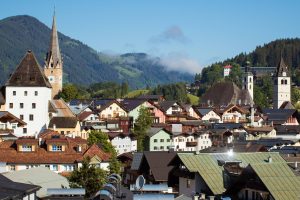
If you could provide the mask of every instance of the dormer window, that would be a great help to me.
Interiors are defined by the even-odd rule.
[[[62,151],[62,145],[54,145],[56,144],[52,145],[52,151]]]
[[[35,77],[30,77],[30,81],[35,81]]]
[[[22,151],[25,152],[31,152],[32,150],[32,145],[28,145],[24,144],[23,146],[22,144]]]

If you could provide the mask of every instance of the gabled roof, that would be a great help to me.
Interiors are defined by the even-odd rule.
[[[50,121],[49,126],[47,127],[52,128],[53,128],[53,127],[55,123],[56,128],[75,128],[78,122],[78,119],[75,117],[53,117]]]
[[[228,81],[224,81],[226,82],[219,82],[215,84],[210,88],[207,91],[202,97],[201,99],[201,103],[204,104],[213,105],[226,106],[230,104],[249,104],[253,103],[253,101],[248,91],[249,90],[243,90],[238,87],[235,83]]]
[[[63,186],[67,188],[69,188],[69,184],[66,178],[52,171],[45,167],[34,167],[36,168],[31,168],[26,170],[22,170],[6,173],[3,175],[5,176],[11,180],[14,181],[27,184],[33,184],[38,185],[42,188],[38,191],[37,192],[37,196],[41,198],[47,196],[47,188],[60,188]]]
[[[175,101],[162,101],[158,103],[158,106],[164,111],[166,111],[176,103],[178,102]],[[179,103],[178,106],[180,106]]]
[[[6,123],[7,122],[14,123],[18,123],[18,126],[22,126],[26,125],[26,123],[9,112],[7,111],[0,111],[0,122]]]
[[[150,128],[147,133],[147,136],[151,137],[158,133],[158,132],[162,130],[168,134],[172,135],[171,134],[171,133],[165,129],[160,127],[150,127]]]
[[[279,109],[295,109],[295,108],[290,101],[287,101],[283,102]]]
[[[0,199],[4,200],[15,199],[23,199],[25,193],[25,195],[27,195],[35,193],[36,191],[40,189],[40,186],[35,185],[31,184],[27,184],[16,182],[13,181],[5,177],[4,175],[0,174]]]
[[[168,181],[168,177],[169,173],[173,168],[173,166],[169,166],[170,161],[176,156],[176,152],[163,151],[157,152],[151,152],[148,151],[144,152],[144,157],[146,160],[152,172],[152,174],[154,177],[155,181]],[[159,163],[158,161],[159,159]]]
[[[263,109],[263,114],[268,116],[267,117],[268,121],[273,121],[275,125],[276,124],[281,124],[285,123],[288,119],[290,117],[297,113],[297,110],[293,109]]]
[[[92,157],[96,156],[102,160],[103,161],[108,161],[110,159],[111,155],[107,153],[105,153],[100,147],[95,144],[94,144],[91,146],[84,152],[83,157],[87,157],[94,158]]]
[[[6,83],[6,86],[29,87],[46,87],[51,88],[51,85],[43,72],[34,55],[32,51],[28,51],[17,68],[11,76]]]
[[[121,101],[121,105],[125,108],[126,111],[131,111],[145,102],[147,101],[143,99],[125,99]]]
[[[65,102],[63,99],[59,99],[57,100],[50,100],[49,103],[49,112],[55,112],[57,117],[75,117],[75,116],[69,107]]]
[[[250,166],[261,180],[271,194],[274,198],[275,199],[287,200],[294,199],[299,199],[300,195],[300,180],[292,171],[286,163],[261,163],[257,164],[250,164]]]
[[[197,173],[201,176],[213,195],[217,195],[222,194],[225,190],[223,178],[222,166],[219,166],[218,163],[219,160],[224,161],[241,161],[240,166],[245,167],[249,165],[249,164],[266,163],[269,157],[272,156],[272,162],[277,163],[277,162],[281,163],[285,162],[283,158],[278,153],[262,152],[257,152],[255,153],[234,153],[233,155],[229,155],[226,153],[201,153],[197,155],[190,153],[179,153],[177,154],[182,163],[185,165],[188,171]]]
[[[86,111],[82,112],[77,116],[79,120],[79,121],[83,121],[84,120],[91,115],[95,113],[92,112],[91,112]]]
[[[276,72],[276,76],[278,77],[283,76],[283,72],[287,73],[286,74],[286,76],[290,76],[288,67],[285,63],[282,57],[281,56],[280,62],[278,64]]]

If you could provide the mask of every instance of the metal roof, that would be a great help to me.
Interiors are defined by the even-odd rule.
[[[42,187],[38,192],[37,190],[37,196],[41,198],[47,195],[47,188],[60,188],[63,186],[67,188],[69,188],[69,184],[67,179],[64,177],[52,171],[45,167],[36,167],[38,168],[33,168],[25,170],[16,171],[3,174],[5,176],[11,180],[17,182],[38,185]]]
[[[259,164],[252,164],[250,165],[255,172],[262,181],[263,183],[274,198],[274,199],[287,200],[296,199],[300,199],[300,179],[296,176],[295,175],[286,163],[261,163]]]
[[[133,196],[133,200],[174,200],[174,194],[136,194]]]
[[[134,153],[133,156],[133,160],[131,166],[131,170],[139,170],[140,165],[143,157],[143,153]]]
[[[68,189],[64,188],[48,188],[47,191],[47,195],[85,195],[85,189],[83,188],[66,188]]]
[[[218,160],[229,161],[241,161],[241,166],[245,167],[250,164],[262,163],[266,163],[269,157],[272,156],[272,162],[279,162],[284,163],[285,161],[278,153],[272,152],[257,152],[255,153],[234,153],[230,155],[226,153],[202,153],[197,155],[190,153],[177,153],[180,159],[190,172],[194,172],[198,173],[203,179],[214,195],[222,194],[225,190],[223,183],[222,167],[218,165]]]

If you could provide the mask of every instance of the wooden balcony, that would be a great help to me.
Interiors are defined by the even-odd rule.
[[[189,147],[193,147],[197,146],[197,142],[186,142],[186,146]]]

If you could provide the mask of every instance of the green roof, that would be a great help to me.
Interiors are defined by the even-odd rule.
[[[244,167],[248,166],[249,164],[253,164],[266,163],[269,157],[272,156],[272,163],[285,163],[285,160],[276,152],[257,152],[255,153],[235,153],[231,156],[226,153],[202,153],[198,154],[184,153],[177,153],[180,159],[190,172],[198,172],[199,174],[204,180],[214,195],[222,194],[225,190],[223,182],[223,176],[222,172],[224,167],[218,165],[218,160],[231,161],[241,161],[241,166]]]
[[[274,198],[275,199],[285,200],[300,199],[300,182],[299,178],[295,175],[286,163],[265,163],[263,164],[250,164],[250,165]]]

